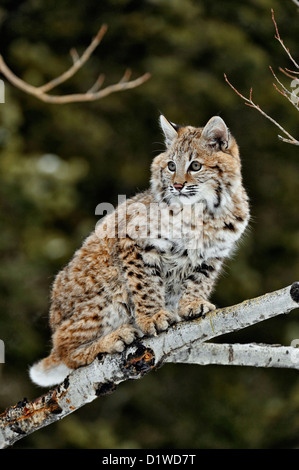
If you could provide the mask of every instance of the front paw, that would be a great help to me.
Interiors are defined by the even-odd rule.
[[[184,319],[189,319],[197,317],[202,317],[204,318],[206,314],[215,309],[216,309],[216,306],[209,302],[201,298],[191,301],[186,299],[186,300],[182,299],[179,304],[179,315]]]
[[[166,330],[172,324],[179,320],[176,315],[166,310],[163,309],[151,316],[143,316],[137,320],[137,324],[140,329],[145,335],[150,336],[156,336],[160,332]]]

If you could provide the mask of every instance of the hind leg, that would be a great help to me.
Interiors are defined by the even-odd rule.
[[[82,343],[74,342],[72,337],[70,341],[66,340],[64,333],[63,336],[61,330],[58,330],[54,336],[54,347],[58,353],[62,361],[70,368],[75,369],[81,366],[87,365],[94,361],[98,354],[105,353],[111,353],[122,352],[126,346],[132,343],[136,338],[140,336],[140,332],[136,328],[129,324],[125,324],[107,334]]]

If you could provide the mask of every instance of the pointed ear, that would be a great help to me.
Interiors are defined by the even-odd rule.
[[[174,139],[178,136],[176,128],[177,128],[176,124],[172,123],[166,119],[163,115],[160,115],[159,122],[160,120],[160,125],[165,137],[165,143],[168,148],[172,143]]]
[[[202,137],[207,140],[208,144],[212,147],[219,149],[224,148],[224,149],[228,148],[230,135],[229,130],[226,125],[222,118],[218,116],[213,116],[208,122],[204,128],[202,132]]]

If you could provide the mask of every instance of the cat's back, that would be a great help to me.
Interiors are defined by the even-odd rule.
[[[125,290],[125,280],[121,258],[136,241],[129,234],[136,230],[136,223],[141,225],[146,219],[145,214],[151,201],[151,196],[147,190],[122,203],[112,212],[99,220],[94,230],[85,240],[69,262],[56,276],[52,287],[51,300],[51,320],[52,327],[71,315],[75,306],[82,305],[98,296],[105,297],[110,302],[112,294],[121,290]]]

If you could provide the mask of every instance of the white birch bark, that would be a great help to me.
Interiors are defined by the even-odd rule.
[[[261,367],[266,368],[270,367],[299,369],[299,348],[288,346],[261,344],[236,344],[202,343],[195,343],[190,349],[183,348],[178,352],[173,354],[170,360],[166,359],[165,362],[170,362],[203,365],[229,365],[242,366]]]
[[[227,333],[239,330],[281,314],[285,314],[299,307],[299,283],[295,283],[290,286],[254,299],[247,300],[237,305],[215,310],[205,317],[179,323],[155,337],[145,338],[130,346],[122,354],[105,355],[100,359],[96,359],[91,365],[77,369],[60,385],[32,401],[24,400],[6,410],[0,417],[0,448],[8,447],[18,440],[41,428],[61,419],[100,396],[112,392],[120,382],[130,379],[138,379],[153,369],[170,362],[180,362],[204,365],[213,364],[250,366],[259,367],[279,367],[298,368],[299,350],[293,347],[249,344],[222,344],[206,343],[211,339]]]

